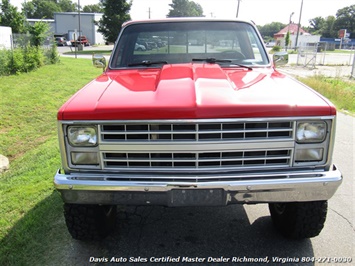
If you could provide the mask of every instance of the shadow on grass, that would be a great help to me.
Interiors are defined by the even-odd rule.
[[[12,228],[4,238],[0,240],[0,265],[60,265],[56,263],[52,264],[57,257],[58,250],[64,245],[71,241],[71,240],[64,227],[64,220],[62,217],[62,202],[59,194],[54,190],[49,196],[40,202],[23,216]]]

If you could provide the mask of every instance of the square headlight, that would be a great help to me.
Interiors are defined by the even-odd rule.
[[[67,130],[68,139],[71,146],[87,146],[92,147],[97,145],[97,131],[96,127],[92,126],[69,126]]]
[[[326,123],[322,121],[311,121],[307,122],[297,122],[296,141],[299,143],[319,143],[324,141],[326,136],[327,128]]]

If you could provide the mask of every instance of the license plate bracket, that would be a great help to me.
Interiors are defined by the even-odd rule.
[[[226,196],[223,189],[174,189],[170,191],[169,206],[177,207],[182,206],[222,206],[226,205]]]

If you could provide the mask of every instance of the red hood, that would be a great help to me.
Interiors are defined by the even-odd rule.
[[[284,117],[305,116],[326,116],[335,114],[335,108],[325,99],[306,86],[270,68],[265,68],[249,70],[244,68],[231,68],[223,69],[217,64],[184,64],[182,65],[166,65],[161,69],[110,70],[87,85],[62,106],[58,113],[58,120],[94,120],[169,119],[220,118]]]

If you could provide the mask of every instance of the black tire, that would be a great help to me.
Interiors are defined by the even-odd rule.
[[[116,213],[116,206],[106,205],[101,206],[99,205],[89,205],[69,204],[65,203],[64,206],[64,215],[67,227],[69,232],[74,239],[87,241],[90,240],[100,240],[106,237],[113,231],[115,223]]]
[[[326,219],[327,211],[327,201],[317,201],[313,202],[302,202],[280,203],[270,203],[269,208],[272,220],[275,226],[285,237],[293,239],[298,239],[311,238],[317,236],[322,231]]]

